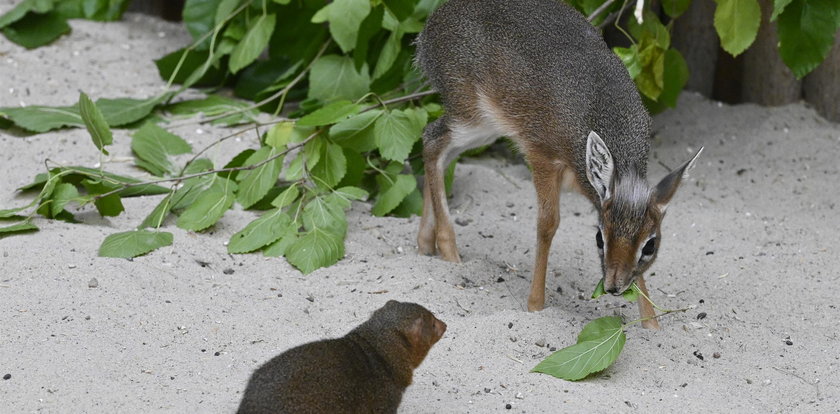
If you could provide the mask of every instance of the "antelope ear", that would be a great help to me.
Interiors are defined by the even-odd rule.
[[[668,204],[677,190],[682,180],[688,177],[688,172],[692,167],[704,148],[702,146],[695,155],[681,166],[671,172],[658,183],[655,188],[654,199],[657,208],[663,213],[666,209]]]
[[[604,142],[596,132],[592,131],[588,135],[586,147],[586,175],[590,183],[598,195],[602,204],[611,196],[611,188],[614,168],[613,159],[609,150]]]

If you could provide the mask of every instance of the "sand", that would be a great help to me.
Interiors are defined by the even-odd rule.
[[[158,201],[158,196],[125,200],[126,214],[104,219],[89,207],[74,210],[82,225],[36,218],[40,232],[0,239],[0,377],[0,412],[233,412],[251,372],[265,360],[293,346],[321,338],[341,336],[390,299],[420,302],[450,326],[418,370],[400,408],[403,413],[583,412],[835,412],[840,404],[840,355],[837,332],[840,315],[835,294],[839,277],[837,200],[840,126],[825,121],[804,104],[769,109],[752,105],[728,106],[685,92],[677,109],[657,116],[648,176],[657,180],[703,145],[706,150],[670,207],[663,228],[663,245],[648,281],[655,301],[665,308],[693,308],[664,318],[661,332],[629,327],[624,351],[614,365],[601,374],[575,384],[528,371],[552,351],[571,344],[586,321],[611,314],[634,320],[639,311],[619,298],[587,299],[600,276],[595,245],[595,211],[580,195],[561,196],[561,223],[550,257],[546,310],[530,314],[524,309],[534,255],[535,205],[528,169],[516,158],[493,153],[464,161],[457,170],[451,207],[458,237],[462,265],[418,255],[414,242],[419,219],[372,218],[369,203],[355,203],[350,213],[346,256],[336,265],[304,276],[281,259],[226,254],[225,241],[257,215],[236,207],[208,232],[197,234],[165,224],[175,235],[174,245],[133,260],[98,258],[97,247],[106,235],[134,228]],[[74,103],[81,89],[93,97],[147,97],[164,88],[151,60],[184,45],[189,40],[181,26],[130,13],[122,23],[71,22],[74,32],[48,47],[27,51],[0,37],[0,106]],[[100,160],[84,129],[65,129],[35,136],[0,132],[0,208],[22,205],[30,200],[14,191],[44,169],[44,162],[95,166]],[[117,130],[107,169],[143,176],[130,165],[129,131]],[[175,131],[198,148],[229,132],[222,128],[192,125]],[[234,151],[255,145],[255,137],[247,136],[209,155],[219,165]],[[0,14],[12,7],[9,0],[1,1]]]

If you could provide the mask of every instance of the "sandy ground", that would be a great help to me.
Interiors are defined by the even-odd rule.
[[[0,375],[12,374],[0,383],[0,412],[233,412],[252,369],[277,353],[304,342],[342,335],[391,298],[427,305],[450,329],[417,371],[400,410],[406,413],[485,412],[836,412],[840,402],[840,382],[837,328],[840,318],[835,292],[840,270],[837,202],[840,126],[824,121],[803,104],[777,108],[723,105],[686,93],[678,109],[656,117],[650,176],[657,180],[703,144],[707,150],[669,209],[663,245],[649,281],[656,302],[667,308],[694,306],[689,312],[666,317],[659,332],[630,327],[626,346],[617,363],[600,375],[574,384],[528,371],[555,348],[570,345],[585,322],[608,314],[637,318],[637,309],[613,298],[586,300],[599,277],[592,209],[580,195],[562,196],[562,220],[550,260],[546,310],[534,314],[523,311],[533,259],[535,217],[534,198],[527,168],[516,160],[492,154],[458,166],[451,215],[469,224],[456,227],[464,263],[457,265],[418,255],[413,244],[419,219],[373,218],[368,203],[356,203],[350,213],[346,257],[335,266],[303,276],[281,259],[226,254],[225,241],[256,216],[251,212],[232,210],[210,231],[196,235],[167,224],[176,237],[173,245],[132,261],[96,257],[97,246],[106,235],[134,227],[157,202],[155,197],[126,200],[126,214],[104,220],[88,207],[77,211],[83,225],[37,219],[41,232],[0,239]],[[48,47],[27,51],[0,37],[0,106],[27,104],[65,105],[77,101],[79,89],[94,97],[147,97],[163,88],[151,60],[185,44],[188,38],[179,26],[129,14],[123,23],[72,22],[73,33]],[[93,166],[99,160],[84,130],[73,129],[21,137],[0,129],[0,207],[9,208],[29,201],[14,191],[44,169],[42,161]],[[128,132],[118,129],[108,169],[142,175],[129,166]],[[199,147],[224,134],[226,130],[191,126],[175,131]],[[210,154],[219,165],[234,151],[255,144],[249,137]],[[1,1],[0,13],[10,9],[10,0]]]

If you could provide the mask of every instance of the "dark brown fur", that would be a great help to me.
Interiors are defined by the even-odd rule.
[[[430,349],[444,333],[447,326],[419,304],[392,301],[373,313],[370,319],[341,338],[318,341],[293,348],[272,359],[254,372],[245,391],[238,414],[299,413],[396,413],[404,391],[411,384],[413,371],[423,360]]]

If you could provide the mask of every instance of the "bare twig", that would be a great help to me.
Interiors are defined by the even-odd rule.
[[[429,90],[408,95],[380,102],[380,104],[374,105],[365,108],[360,112],[364,112],[375,109],[381,106],[385,106],[393,104],[400,103],[417,99],[431,95],[439,93],[434,90]]]
[[[169,178],[133,183],[123,183],[120,188],[95,196],[94,199],[97,200],[117,193],[129,188],[166,182],[180,182],[189,179],[214,174],[226,172],[245,171],[252,170],[277,159],[296,149],[301,147],[310,141],[322,131],[316,130],[304,140],[296,144],[291,146],[277,154],[257,163],[251,165],[210,170],[178,177]]]
[[[608,0],[605,2],[594,11],[587,18],[588,21],[591,22],[607,9],[616,1],[614,0]]]

